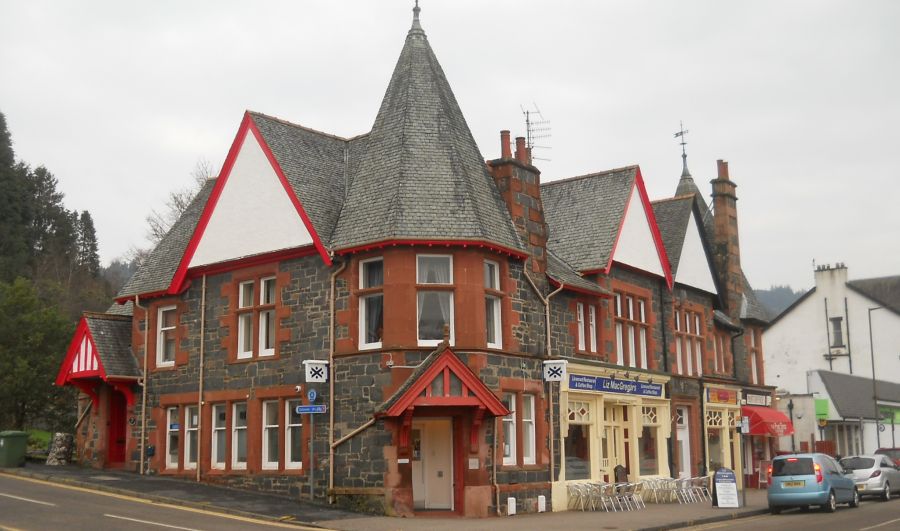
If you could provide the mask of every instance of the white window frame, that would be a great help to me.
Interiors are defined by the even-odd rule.
[[[622,293],[615,293],[615,304],[613,321],[614,323],[616,335],[616,341],[617,363],[620,366],[625,366],[624,353],[624,323],[614,317],[622,315]]]
[[[212,404],[211,413],[211,441],[210,464],[211,469],[224,470],[227,462],[226,454],[227,444],[227,437],[223,437],[223,443],[220,449],[217,436],[219,432],[227,433],[228,424],[226,403]],[[226,414],[225,420],[223,426],[217,426],[218,414],[220,411]],[[216,462],[219,455],[223,457],[222,463]]]
[[[535,395],[531,394],[522,394],[523,403],[522,414],[523,464],[528,465],[532,465],[536,463],[536,426],[535,422],[536,410],[535,411],[536,404]],[[529,410],[529,403],[531,415],[529,419],[525,415]],[[527,453],[530,446],[531,453]]]
[[[197,405],[189,405],[184,407],[184,425],[185,429],[184,440],[184,469],[196,469],[200,455],[199,434],[200,411]],[[196,455],[196,459],[191,460],[191,449],[195,450]],[[196,423],[191,421],[196,417]],[[195,444],[197,448],[192,448]]]
[[[684,368],[684,355],[681,337],[676,334],[676,359],[677,373],[680,375],[685,375]],[[681,310],[675,310],[675,328],[676,332],[681,332]]]
[[[702,325],[699,312],[691,312],[694,317],[694,330],[696,337],[690,339],[695,343],[694,348],[694,354],[696,358],[696,362],[695,365],[698,377],[703,377],[703,358],[702,339],[704,336],[702,333]]]
[[[487,348],[502,349],[502,325],[501,320],[502,316],[501,307],[501,301],[500,297],[488,293],[485,300],[490,301],[490,306],[493,317],[493,331],[495,342],[486,341]],[[488,260],[484,261],[485,266],[494,269],[490,279],[491,285],[486,285],[485,288],[496,291],[500,291],[499,263]]]
[[[577,302],[576,305],[577,338],[577,349],[580,351],[585,351],[584,319],[584,304],[581,302]]]
[[[245,470],[247,467],[247,461],[238,461],[238,440],[239,432],[243,431],[245,439],[245,445],[249,451],[249,441],[247,438],[247,422],[250,418],[245,419],[243,426],[238,426],[238,417],[237,412],[238,406],[243,405],[245,413],[249,418],[249,414],[247,407],[248,402],[236,402],[232,404],[231,427],[231,466],[232,470]]]
[[[249,359],[253,357],[253,353],[252,340],[250,343],[250,350],[243,350],[243,347],[247,340],[245,329],[243,321],[249,318],[250,326],[249,332],[252,337],[253,322],[253,309],[237,314],[237,325],[238,329],[237,338],[237,359]],[[253,307],[254,301],[252,300],[248,302],[244,300],[244,286],[250,284],[255,290],[255,280],[240,282],[238,286],[238,310]]]
[[[177,329],[177,313],[175,305],[159,307],[157,315],[157,339],[156,343],[157,349],[156,367],[170,367],[174,366],[176,353],[173,352],[173,360],[163,360],[165,349],[164,333],[168,331],[173,331]],[[169,327],[164,326],[163,314],[168,311],[175,312],[176,323]],[[177,340],[176,342],[176,352],[177,350]]]
[[[285,469],[302,469],[303,444],[303,431],[302,416],[298,416],[301,422],[295,423],[291,423],[291,414],[295,407],[303,404],[300,399],[285,400],[285,425],[284,448],[284,453]],[[290,449],[292,446],[292,442],[291,428],[298,428],[300,441],[301,453],[301,459],[298,461],[291,461],[290,456]]]
[[[275,352],[275,344],[277,341],[277,318],[275,308],[271,308],[258,311],[258,352],[260,357],[274,356]],[[259,295],[258,300],[260,306],[267,305],[275,305],[278,297],[277,285],[275,275],[268,277],[264,277],[259,279]],[[272,348],[264,348],[268,322],[265,327],[263,321],[268,319],[275,320],[272,344]],[[274,286],[274,299],[270,302],[266,302],[267,286],[267,282],[272,282]]]
[[[595,353],[597,352],[597,327],[596,310],[596,306],[590,304],[588,308],[589,312],[589,338],[590,352]]]
[[[504,430],[503,429],[504,438],[503,442],[505,446],[503,453],[503,465],[513,465],[517,464],[517,447],[516,443],[517,435],[517,421],[516,417],[517,411],[517,395],[514,393],[506,393],[510,413],[502,419]],[[510,429],[505,429],[508,424]],[[509,451],[507,455],[507,447]],[[506,436],[509,432],[509,437]]]
[[[454,282],[453,259],[453,255],[435,254],[416,254],[416,286],[453,286]],[[419,258],[446,258],[449,263],[449,281],[446,283],[419,283]],[[418,288],[416,294],[416,318],[417,340],[418,346],[438,346],[444,339],[423,339],[419,338],[419,295],[426,292],[431,291],[426,288]],[[449,339],[450,345],[455,345],[455,321],[454,317],[455,313],[454,290],[433,290],[433,291],[449,294]]]
[[[180,442],[179,440],[180,436],[179,407],[175,406],[171,406],[166,409],[165,469],[172,470],[178,469],[179,463]],[[171,451],[173,447],[176,451],[174,455],[174,461],[172,461],[173,455]],[[174,433],[175,440],[173,444],[172,438]]]
[[[280,423],[278,418],[280,409],[278,400],[268,400],[262,402],[261,418],[262,460],[261,468],[267,470],[277,470],[280,465],[280,455],[273,456],[269,455],[269,441],[273,436],[276,442],[280,442]],[[275,424],[270,424],[267,418],[267,412],[268,406],[274,405],[275,419]]]
[[[371,286],[365,285],[365,265],[375,262],[382,262],[382,270],[384,272],[383,257],[379,257],[359,261],[359,289],[366,289],[379,287],[383,290],[378,293],[373,293],[364,295],[359,298],[358,320],[359,342],[359,350],[382,348],[383,341],[371,342],[366,342],[366,333],[368,329],[368,316],[366,312],[366,301],[370,298],[377,297],[381,297],[382,301],[382,322],[384,322],[384,299],[383,282],[381,286]]]

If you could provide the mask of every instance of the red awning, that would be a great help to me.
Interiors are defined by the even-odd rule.
[[[794,429],[792,423],[784,413],[773,408],[760,406],[742,406],[742,415],[749,417],[750,430],[748,434],[753,435],[784,436],[794,434]]]

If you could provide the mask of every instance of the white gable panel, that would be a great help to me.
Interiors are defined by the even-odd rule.
[[[716,290],[712,272],[702,243],[699,226],[693,213],[688,223],[675,280],[676,282],[696,288],[715,294]]]
[[[248,131],[207,226],[192,258],[189,267],[199,266],[290,248],[311,244],[313,240],[262,148],[252,133]]]
[[[660,260],[645,209],[635,186],[632,190],[624,221],[614,253],[613,260],[644,271],[664,276]]]

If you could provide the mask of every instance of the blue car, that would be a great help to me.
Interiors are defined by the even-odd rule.
[[[769,468],[769,484],[767,495],[769,509],[772,514],[779,514],[784,508],[797,507],[807,509],[812,505],[820,506],[825,512],[834,512],[838,503],[847,503],[851,507],[858,507],[860,498],[851,473],[843,469],[841,465],[828,455],[816,453],[777,456]]]

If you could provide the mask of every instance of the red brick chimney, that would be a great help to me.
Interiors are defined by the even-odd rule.
[[[730,180],[727,162],[721,159],[717,161],[718,177],[711,181],[714,216],[713,220],[715,243],[715,260],[722,284],[726,292],[727,313],[734,320],[739,320],[743,295],[743,274],[741,269],[739,236],[736,204],[737,198],[735,191],[737,185]]]
[[[515,157],[510,153],[509,131],[503,130],[501,134],[501,158],[487,162],[488,170],[493,177],[508,209],[518,233],[523,238],[532,257],[533,271],[537,273],[544,273],[546,269],[546,245],[548,237],[548,231],[544,216],[540,191],[540,172],[532,165],[529,151],[524,137],[516,137]]]

